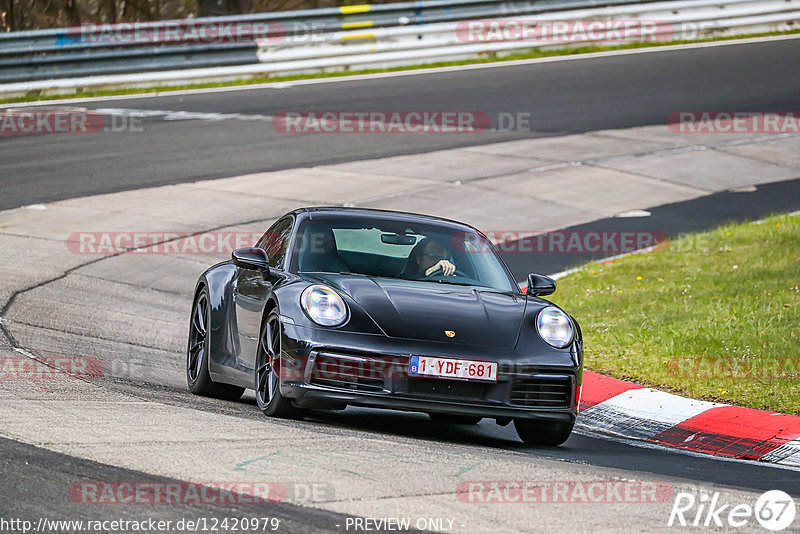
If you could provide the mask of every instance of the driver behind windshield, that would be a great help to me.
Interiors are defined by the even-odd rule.
[[[400,276],[413,279],[423,279],[438,273],[444,276],[453,276],[456,270],[456,266],[448,259],[447,249],[439,242],[430,238],[424,238],[416,244],[409,255],[405,268]]]

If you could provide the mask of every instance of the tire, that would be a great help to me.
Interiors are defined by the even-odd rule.
[[[478,424],[483,418],[478,416],[458,415],[454,415],[438,413],[429,413],[428,415],[433,422],[443,424],[472,425]]]
[[[208,365],[211,344],[210,339],[210,306],[207,288],[203,286],[196,296],[192,308],[190,319],[186,364],[187,383],[191,392],[197,395],[226,400],[238,400],[242,395],[245,388],[213,382],[209,374]]]
[[[527,419],[514,419],[514,426],[519,436],[527,445],[550,446],[557,446],[562,444],[569,438],[574,426],[574,422],[567,423],[553,422],[544,422]]]
[[[271,417],[295,419],[302,419],[307,411],[295,407],[290,400],[283,396],[280,390],[280,381],[281,327],[276,309],[272,309],[267,315],[262,325],[256,359],[256,367],[254,375],[254,389],[258,407],[267,415]]]

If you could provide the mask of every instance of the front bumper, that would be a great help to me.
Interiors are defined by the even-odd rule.
[[[284,324],[281,367],[281,392],[300,406],[325,407],[349,405],[410,411],[477,416],[501,419],[521,418],[568,423],[575,421],[582,374],[582,357],[577,346],[566,349],[542,351],[538,354],[520,354],[513,350],[499,350],[442,343],[392,339],[385,336],[341,332]],[[497,382],[456,380],[445,378],[417,377],[408,373],[410,357],[415,354],[465,360],[498,362]]]

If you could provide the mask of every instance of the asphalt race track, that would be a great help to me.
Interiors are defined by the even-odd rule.
[[[19,519],[35,522],[41,517],[84,517],[85,505],[72,502],[65,503],[63,496],[78,477],[82,480],[133,480],[156,484],[165,484],[177,481],[114,467],[55,453],[0,437],[0,470],[4,481],[18,481],[14,484],[5,483],[0,489],[0,503],[13,503],[14,515]],[[142,517],[143,513],[157,521],[183,517],[240,517],[245,514],[281,519],[281,532],[303,533],[308,532],[336,532],[331,526],[345,521],[345,516],[282,503],[253,505],[188,505],[166,508],[155,505],[144,508],[117,505],[103,511],[101,517],[106,518],[135,520]]]
[[[166,111],[142,120],[147,135],[124,131],[91,136],[71,135],[0,137],[2,163],[0,210],[85,196],[275,170],[361,160],[523,139],[663,124],[671,112],[690,109],[793,110],[800,104],[800,76],[795,65],[800,54],[800,39],[559,62],[354,81],[61,104],[51,107]],[[577,432],[562,447],[535,449],[522,446],[513,429],[485,421],[475,427],[433,425],[424,415],[351,409],[342,412],[314,413],[304,425],[302,430],[349,439],[375,435],[402,442],[421,440],[439,452],[466,445],[493,459],[506,453],[532,460],[548,460],[669,480],[760,492],[775,488],[800,496],[800,471],[744,461],[732,461],[632,443],[608,436]],[[78,517],[87,515],[86,507],[63,499],[66,489],[77,480],[170,480],[166,478],[62,454],[0,437],[0,515]],[[279,134],[265,118],[287,110],[478,110],[490,115],[531,113],[531,130],[473,134],[373,136]],[[800,178],[761,185],[753,192],[723,192],[653,208],[649,218],[604,218],[570,228],[620,230],[663,229],[671,235],[708,228],[724,222],[755,219],[768,214],[800,210]],[[255,426],[264,420],[249,395],[235,404],[196,398],[173,379],[145,381],[104,378],[97,383],[112,392],[241,419]],[[282,518],[285,532],[334,531],[349,515],[286,503],[266,506],[258,512]],[[567,268],[588,256],[543,255],[533,267],[523,255],[506,258],[519,281],[530,271],[553,273]],[[211,515],[234,515],[244,512],[235,506],[208,506],[201,509],[103,509],[111,517]],[[175,112],[222,114],[220,120],[181,118]]]
[[[692,200],[665,205],[649,209],[650,216],[639,218],[625,218],[615,217],[598,220],[564,229],[564,231],[586,232],[602,230],[606,231],[645,232],[656,228],[672,237],[713,228],[725,223],[755,220],[774,213],[791,212],[800,209],[800,179],[762,185],[750,193],[726,191]],[[530,265],[530,258],[519,254],[503,254],[504,260],[509,266],[517,280],[524,280],[531,270],[547,273],[557,273],[592,259],[599,260],[608,257],[608,253],[587,254],[549,253],[538,253],[534,265]]]

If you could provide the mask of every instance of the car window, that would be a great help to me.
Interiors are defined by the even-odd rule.
[[[288,217],[280,220],[271,226],[258,242],[256,246],[266,251],[270,267],[275,268],[282,268],[283,263],[286,253],[292,229],[292,218]]]
[[[409,244],[389,244],[382,242],[381,237],[384,232],[377,228],[363,229],[332,228],[339,251],[345,251],[367,253],[399,258],[408,258],[411,251],[418,241],[423,236],[408,236],[414,240],[412,242],[409,238]]]
[[[298,272],[343,273],[427,282],[461,284],[516,291],[517,286],[504,267],[493,246],[485,237],[471,230],[457,229],[442,225],[419,223],[407,224],[395,220],[330,218],[303,221],[297,231],[297,242],[294,248],[296,256],[292,267]]]

